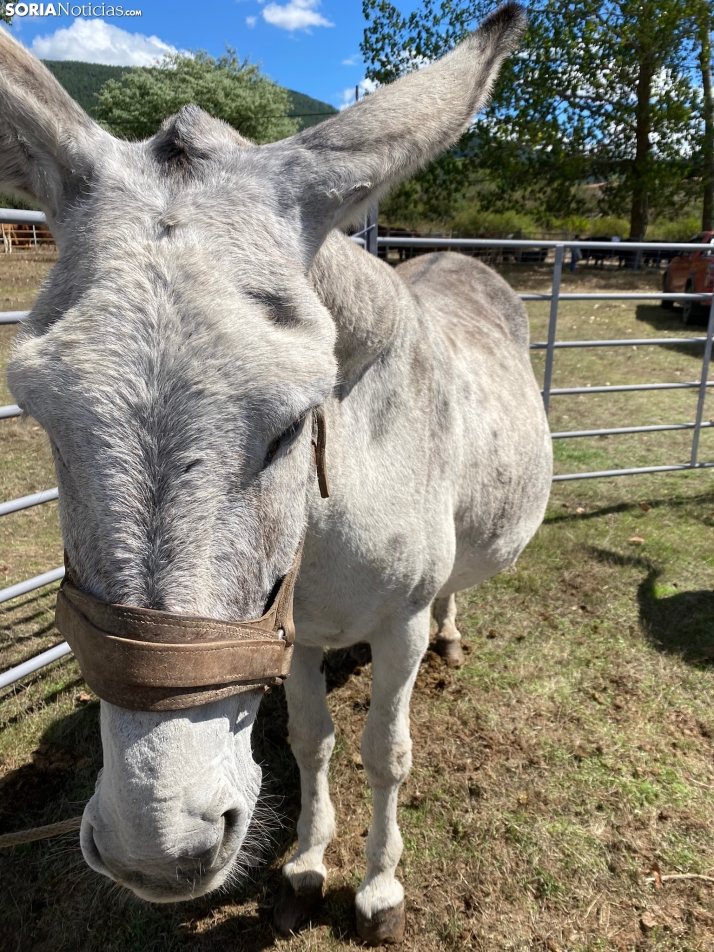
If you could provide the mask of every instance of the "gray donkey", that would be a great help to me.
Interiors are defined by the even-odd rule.
[[[30,194],[45,209],[61,255],[16,341],[8,375],[14,398],[49,434],[59,482],[61,528],[78,587],[107,602],[235,621],[258,617],[292,561],[306,527],[303,562],[295,596],[296,648],[286,689],[292,749],[300,769],[302,801],[296,853],[285,865],[275,921],[283,933],[298,928],[325,886],[323,854],[336,826],[327,784],[334,739],[322,666],[323,650],[369,642],[373,660],[372,700],[362,740],[362,758],[373,796],[373,817],[366,843],[367,870],[356,896],[357,930],[369,942],[398,941],[404,931],[404,891],[395,874],[403,847],[397,823],[397,793],[410,768],[409,701],[417,670],[429,641],[432,605],[439,626],[437,646],[455,664],[461,659],[453,596],[514,562],[542,520],[551,478],[551,451],[546,419],[529,361],[527,317],[517,297],[497,275],[473,260],[454,254],[430,254],[392,270],[333,229],[363,216],[366,205],[456,141],[485,100],[502,60],[513,50],[525,25],[521,7],[510,2],[497,10],[454,53],[290,139],[257,148],[195,106],[186,106],[144,142],[118,141],[93,122],[23,47],[0,32],[0,186]],[[222,886],[240,866],[262,779],[249,740],[262,692],[253,690],[184,711],[149,713],[100,704],[104,766],[84,815],[80,844],[89,866],[153,902],[190,899]],[[322,406],[326,412],[330,499],[319,498],[311,452],[310,410]]]

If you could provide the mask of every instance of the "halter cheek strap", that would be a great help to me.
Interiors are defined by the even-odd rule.
[[[264,685],[281,683],[289,674],[294,642],[293,595],[302,555],[303,538],[267,612],[257,620],[233,622],[104,602],[78,589],[65,552],[66,575],[57,597],[55,624],[71,646],[88,685],[100,698],[127,709],[150,711],[180,710],[204,704]],[[329,495],[325,456],[326,435],[324,416],[321,407],[313,413],[313,437],[318,483],[323,499]]]

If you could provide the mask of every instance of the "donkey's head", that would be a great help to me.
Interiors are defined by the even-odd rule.
[[[309,266],[330,229],[359,216],[377,196],[458,139],[485,98],[501,61],[513,47],[524,25],[519,6],[503,6],[454,53],[430,68],[400,80],[347,111],[282,143],[254,147],[228,126],[192,106],[185,107],[146,142],[117,141],[88,118],[37,60],[0,30],[0,184],[31,195],[44,207],[61,255],[17,341],[8,375],[15,400],[45,428],[52,445],[59,484],[62,533],[79,587],[108,602],[231,620],[259,617],[275,586],[292,564],[314,488],[309,411],[325,402],[335,384],[334,325],[309,281]],[[249,736],[260,694],[253,691],[184,712],[136,713],[102,702],[104,767],[83,822],[82,847],[88,864],[147,898],[160,901],[193,897],[221,885],[238,858],[260,790],[260,770],[252,760]]]

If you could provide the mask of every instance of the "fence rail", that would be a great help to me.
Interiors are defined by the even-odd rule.
[[[24,224],[47,225],[45,214],[40,211],[0,208],[0,222],[7,224]]]
[[[503,239],[499,238],[483,239],[452,238],[442,237],[426,238],[387,236],[379,236],[377,240],[378,247],[413,248],[436,248],[446,250],[457,248],[463,249],[478,248],[490,249],[497,248],[538,248],[555,249],[556,253],[559,248],[568,249],[607,250],[615,254],[619,251],[662,251],[673,248],[679,254],[685,251],[701,251],[708,246],[703,243],[673,242],[590,241],[573,239],[574,240]]]
[[[0,591],[0,604],[29,593],[33,591],[51,584],[62,579],[65,573],[64,567],[60,567],[11,586]]]
[[[12,209],[0,209],[0,240],[5,253],[11,252],[13,247],[23,248],[34,247],[35,250],[41,247],[54,244],[54,240],[46,225],[45,217],[43,213],[35,211]]]
[[[0,504],[0,516],[5,515],[58,499],[58,488],[56,487],[48,490],[45,490]]]
[[[378,239],[378,246],[384,248],[448,249],[511,248],[546,248],[555,250],[551,291],[543,294],[521,293],[520,299],[530,301],[551,301],[547,342],[532,342],[531,350],[546,350],[543,392],[544,407],[548,413],[551,397],[600,393],[687,389],[699,389],[699,396],[695,420],[691,423],[658,425],[657,430],[693,430],[693,435],[689,462],[664,466],[565,474],[554,476],[554,482],[691,469],[709,468],[713,463],[699,463],[698,450],[701,431],[713,425],[702,420],[707,389],[714,384],[708,380],[714,330],[714,297],[713,293],[656,293],[648,292],[592,293],[560,293],[565,249],[608,250],[614,254],[655,250],[662,251],[671,248],[679,252],[702,252],[711,246],[701,243],[633,242],[602,242],[501,239],[407,238],[385,236]],[[624,340],[592,340],[556,341],[556,333],[559,302],[578,300],[666,300],[681,302],[687,300],[710,303],[706,337],[686,338],[660,338]],[[702,345],[704,349],[700,379],[693,382],[557,388],[551,387],[555,350],[573,348],[638,346]],[[554,439],[573,439],[593,436],[653,432],[654,428],[645,426],[585,431],[567,431],[553,434]]]
[[[369,253],[378,254],[380,248],[450,249],[509,248],[546,248],[555,250],[551,291],[543,294],[521,293],[520,298],[525,301],[549,301],[550,307],[547,340],[534,342],[530,345],[533,351],[545,351],[545,368],[542,394],[545,408],[548,413],[551,397],[599,393],[689,389],[698,389],[698,403],[694,422],[684,423],[555,432],[552,439],[576,439],[600,436],[682,430],[693,432],[689,462],[685,463],[557,475],[553,482],[712,468],[714,461],[699,462],[698,453],[701,430],[714,427],[714,422],[702,421],[707,388],[714,385],[708,378],[714,334],[714,295],[710,293],[560,293],[565,250],[570,248],[633,252],[674,248],[678,252],[703,251],[703,244],[652,242],[603,242],[503,239],[478,239],[378,237],[376,209],[370,209],[363,229],[351,237]],[[556,341],[559,301],[658,300],[711,302],[706,336],[615,340]],[[560,349],[575,348],[642,346],[691,346],[704,344],[704,350],[700,378],[696,381],[671,383],[552,388],[552,376],[555,352]],[[62,643],[0,675],[0,690],[70,653],[69,645]],[[0,604],[58,581],[64,576],[64,568],[58,568],[0,591]],[[0,504],[0,516],[58,499],[55,488]],[[0,221],[12,224],[43,224],[45,219],[42,213],[0,209]],[[25,319],[29,311],[0,312],[0,324],[16,324]],[[0,406],[0,420],[19,416],[22,410],[16,405]]]

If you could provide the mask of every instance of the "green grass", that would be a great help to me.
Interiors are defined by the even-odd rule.
[[[543,526],[515,566],[460,598],[459,624],[469,650],[467,667],[455,673],[430,652],[421,668],[412,706],[414,766],[400,797],[400,822],[405,845],[400,874],[407,890],[408,950],[471,950],[479,952],[710,952],[714,947],[714,894],[709,879],[667,880],[668,875],[714,876],[714,499],[711,474],[700,472],[556,484]],[[190,949],[250,952],[274,947],[269,911],[282,860],[290,852],[299,800],[297,773],[287,743],[283,693],[275,691],[264,700],[253,740],[283,823],[262,869],[236,891],[177,906],[151,907],[118,892],[84,867],[74,836],[0,853],[0,948],[18,950],[141,952]],[[68,659],[0,699],[0,829],[16,829],[75,815],[90,794],[101,760],[96,701],[86,702],[76,662]],[[331,788],[338,815],[338,834],[327,853],[330,889],[313,929],[280,947],[321,952],[357,946],[351,903],[364,869],[364,845],[371,800],[364,772],[355,760],[369,696],[370,667],[351,672],[338,654],[327,661],[338,739],[331,770]],[[554,386],[697,378],[698,353],[674,348],[556,353]],[[551,423],[558,430],[694,419],[695,392],[553,398]],[[687,458],[690,435],[677,433],[556,443],[558,472],[675,462]],[[560,337],[683,336],[677,313],[626,304],[563,303]],[[61,548],[54,504],[4,519],[0,551],[0,577],[6,585],[59,563]],[[0,489],[6,499],[54,484],[45,436],[27,420],[3,422]],[[0,669],[60,640],[51,626],[52,592],[34,593],[0,608]],[[657,276],[597,275],[583,270],[565,282],[587,288],[611,279],[618,287],[657,286]],[[11,289],[7,309],[27,300],[23,268],[0,258],[0,288]],[[547,286],[546,270],[534,269],[513,279],[524,290]],[[532,304],[532,339],[544,339],[548,306]],[[655,863],[666,880],[662,890],[646,881]],[[701,458],[714,458],[712,435],[703,433]],[[0,331],[3,360],[7,355],[11,331]],[[542,374],[543,356],[534,354],[535,369]]]

